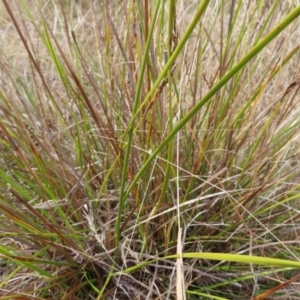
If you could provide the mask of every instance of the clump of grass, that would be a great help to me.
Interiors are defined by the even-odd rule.
[[[154,1],[28,2],[3,0],[1,24],[5,34],[0,54],[1,72],[0,106],[1,160],[0,177],[1,299],[242,299],[263,299],[276,292],[278,296],[290,295],[294,299],[300,299],[296,286],[299,250],[298,211],[299,199],[299,109],[298,32],[300,8],[289,2],[202,1],[198,4],[187,1]]]

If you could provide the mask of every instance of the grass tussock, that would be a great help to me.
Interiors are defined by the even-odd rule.
[[[3,1],[0,5],[0,149],[0,299],[296,299],[300,299],[298,279],[299,259],[299,111],[299,21],[300,7],[293,1],[111,1]]]

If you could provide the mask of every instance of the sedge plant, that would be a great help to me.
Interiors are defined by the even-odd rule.
[[[0,59],[0,160],[0,299],[257,299],[300,299],[297,283],[299,268],[299,136],[299,23],[300,7],[296,1],[234,1],[216,0],[190,1],[186,0],[152,1],[43,1],[3,0],[0,5],[1,38]]]

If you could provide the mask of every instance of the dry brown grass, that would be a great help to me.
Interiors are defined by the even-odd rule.
[[[141,107],[166,64],[168,16],[167,4],[157,20],[138,104],[141,108],[133,123],[135,99],[146,41],[144,27],[149,31],[154,9],[152,1],[39,1],[40,11],[34,0],[24,3],[30,9],[26,12],[21,1],[1,1],[0,6],[0,126],[1,130],[0,207],[2,274],[0,285],[0,299],[180,299],[183,290],[177,289],[179,279],[184,283],[187,299],[219,297],[223,299],[249,299],[295,276],[293,269],[252,265],[251,255],[297,260],[299,256],[298,200],[299,190],[299,38],[299,22],[295,21],[237,73],[206,103],[192,117],[149,165],[134,186],[130,187],[149,157],[149,151],[155,151],[172,131],[170,119],[182,120],[238,61],[242,58],[297,5],[292,1],[239,1],[234,8],[232,1],[213,1],[189,38],[167,77],[163,78],[149,101]],[[181,274],[179,261],[159,258],[180,252],[178,234],[182,228],[183,252],[231,253],[249,255],[249,265],[196,259],[184,259]],[[176,13],[170,49],[174,50],[183,36],[197,6],[196,1],[180,0],[176,2]],[[294,283],[273,298],[299,299],[298,285]],[[128,167],[126,163],[126,149],[130,139],[124,134],[132,122],[134,127]],[[240,5],[235,24],[233,14]],[[128,193],[123,206],[122,202],[124,193]],[[150,16],[144,10],[148,4]],[[7,12],[5,2],[12,12]],[[121,193],[123,183],[126,189]]]

